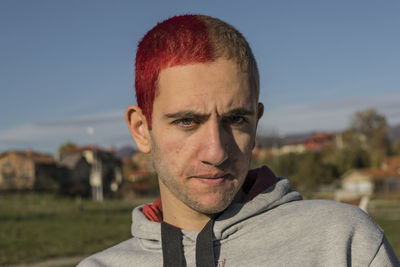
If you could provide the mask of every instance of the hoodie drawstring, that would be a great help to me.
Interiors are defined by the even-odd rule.
[[[163,267],[182,267],[186,266],[185,262],[183,249],[182,242],[182,233],[180,229],[169,224],[163,221],[161,224],[162,251],[163,253]]]
[[[196,266],[199,267],[215,267],[214,260],[213,237],[213,229],[214,219],[210,219],[209,221],[198,235],[196,241]]]
[[[184,256],[182,241],[182,233],[180,229],[165,222],[161,222],[161,235],[162,241],[163,263],[163,267],[182,267],[186,266],[186,262]],[[214,219],[211,219],[205,226],[198,235],[196,241],[196,267],[215,267],[214,261],[213,238],[213,229]]]

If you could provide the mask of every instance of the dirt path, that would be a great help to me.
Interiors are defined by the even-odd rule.
[[[76,256],[72,257],[65,257],[50,259],[38,262],[22,264],[12,265],[6,265],[6,267],[23,267],[27,266],[32,267],[59,267],[76,266],[80,261],[86,257],[87,256]]]

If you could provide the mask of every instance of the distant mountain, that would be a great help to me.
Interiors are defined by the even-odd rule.
[[[259,135],[256,139],[259,146],[265,148],[276,147],[280,147],[284,145],[302,143],[308,138],[316,134],[317,132],[312,131],[314,132],[310,132],[291,134],[283,136],[263,136]]]
[[[132,156],[133,154],[137,152],[137,150],[133,147],[128,145],[123,147],[122,147],[115,152],[115,156],[119,158],[133,157]]]
[[[306,132],[302,133],[292,134],[281,136],[264,136],[258,135],[256,139],[257,139],[257,143],[260,147],[269,148],[277,146],[278,147],[289,144],[295,144],[304,142],[306,139],[316,134],[318,132],[313,131],[311,132]],[[400,124],[398,124],[393,126],[389,126],[388,135],[389,133],[389,138],[392,140],[400,140]]]
[[[313,131],[311,132],[300,133],[287,135],[282,137],[283,143],[284,145],[293,144],[304,143],[305,140],[314,135],[318,133],[318,132]]]

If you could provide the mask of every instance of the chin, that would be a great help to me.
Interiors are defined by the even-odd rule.
[[[192,203],[192,209],[196,210],[198,212],[205,214],[215,214],[221,212],[227,208],[232,202],[235,194],[232,193],[234,192],[229,192],[220,195],[217,197],[211,197],[205,200],[201,201],[193,201],[196,203]]]

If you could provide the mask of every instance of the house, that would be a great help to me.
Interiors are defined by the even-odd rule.
[[[342,184],[341,189],[334,191],[334,200],[342,202],[357,205],[366,212],[367,212],[368,203],[370,198],[373,194],[383,194],[387,195],[396,194],[400,194],[400,173],[389,168],[375,169],[369,168],[371,169],[353,169],[348,171],[342,176],[341,181]]]
[[[104,195],[109,195],[117,191],[122,181],[122,174],[121,161],[114,156],[113,152],[94,146],[83,146],[62,154],[59,157],[60,164],[68,169],[67,180],[64,180],[64,184],[68,193],[86,195],[91,194],[94,199],[101,201]]]
[[[28,150],[26,151],[9,151],[5,152],[0,155],[0,190],[35,190],[39,191],[44,190],[58,190],[58,185],[59,169],[55,160],[49,155]]]
[[[305,145],[301,142],[292,142],[294,143],[289,143],[282,146],[279,150],[279,154],[286,154],[291,153],[300,154],[305,152],[306,150],[306,149]]]
[[[331,133],[319,133],[314,135],[313,135],[306,139],[304,143],[304,147],[308,150],[311,151],[317,151],[322,149],[322,147],[335,141],[335,135]]]
[[[292,153],[296,154],[300,154],[304,153],[308,151],[317,151],[321,150],[324,146],[334,144],[340,148],[343,146],[341,138],[341,133],[308,133],[306,134],[296,135],[276,137],[257,137],[256,141],[256,145],[253,151],[253,158],[256,159],[262,158],[263,156],[270,155],[280,155]]]
[[[393,194],[400,193],[400,174],[396,172],[390,170],[376,169],[353,169],[346,172],[341,178],[342,182],[342,189],[335,192],[335,200],[354,199],[359,198],[363,196],[370,196],[373,194]]]
[[[65,193],[74,195],[89,196],[90,194],[90,185],[89,181],[91,170],[91,166],[83,156],[79,153],[65,153],[59,161],[60,166],[64,167],[65,171],[63,177],[60,179],[62,192]]]
[[[400,156],[395,156],[391,157],[385,158],[383,162],[382,163],[381,169],[383,170],[392,172],[397,174],[400,175]]]

